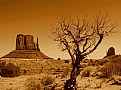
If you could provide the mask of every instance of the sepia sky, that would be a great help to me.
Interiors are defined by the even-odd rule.
[[[89,56],[87,57],[90,58],[103,58],[106,53],[107,49],[112,46],[116,49],[116,54],[121,54],[121,28],[121,0],[0,0],[0,57],[4,56],[6,54],[15,49],[15,45],[16,37],[17,34],[29,34],[34,36],[36,42],[36,39],[38,36],[39,40],[40,50],[47,55],[54,58],[59,58],[57,57],[64,58],[69,58],[68,54],[66,52],[62,52],[58,49],[57,44],[51,39],[46,36],[49,35],[50,35],[51,29],[50,27],[57,22],[57,21],[63,14],[68,13],[72,15],[74,17],[82,17],[82,18],[87,15],[93,18],[99,11],[103,14],[109,13],[109,18],[111,18],[112,22],[110,23],[114,23],[118,22],[118,24],[117,28],[115,28],[118,32],[118,33],[110,35],[109,37],[105,38],[96,51]]]

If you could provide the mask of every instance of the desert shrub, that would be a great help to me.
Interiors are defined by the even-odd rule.
[[[86,69],[82,71],[81,76],[82,77],[89,77],[91,71],[88,69]]]
[[[56,85],[54,85],[54,83],[55,79],[53,78],[52,77],[52,76],[47,75],[45,76],[41,79],[41,84],[45,85],[44,86],[44,90],[54,90]]]
[[[67,75],[71,72],[71,68],[70,67],[66,67],[63,72],[61,76],[61,78],[65,78],[67,76],[69,76]]]
[[[39,78],[32,77],[28,78],[25,82],[25,90],[42,90],[43,86],[42,88],[41,80]]]
[[[112,62],[110,63],[120,63],[121,65],[121,56],[116,55],[118,56],[113,56],[110,61]]]
[[[98,60],[97,65],[101,65],[101,66],[107,63],[108,61],[108,59],[100,59],[102,60]]]
[[[121,74],[121,58],[117,58],[110,60],[111,61],[106,64],[107,65],[103,65],[105,66],[101,68],[98,70],[102,73],[100,77],[103,78],[109,78],[113,76],[114,75],[120,76]]]
[[[4,67],[6,63],[4,62],[0,62],[0,77],[2,73],[3,72],[1,72]]]
[[[90,65],[88,64],[90,63],[80,63],[80,69],[85,68]]]
[[[105,66],[103,68],[102,66],[99,70],[100,73],[101,71],[101,74],[97,76],[100,78],[109,78],[111,75],[112,77],[111,73],[110,69],[111,70],[109,67]]]
[[[7,62],[0,62],[0,69],[4,67],[6,63]]]
[[[8,63],[8,64],[4,66],[1,70],[1,76],[4,77],[12,77],[19,76],[19,74],[20,68],[11,63]]]
[[[91,66],[95,66],[95,60],[91,59],[89,61],[89,65]]]
[[[51,77],[53,76],[46,75],[48,76],[45,76],[41,79],[41,83],[46,86],[54,83],[55,79],[53,78]]]

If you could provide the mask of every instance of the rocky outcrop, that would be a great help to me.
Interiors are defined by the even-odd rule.
[[[35,44],[34,39],[32,35],[28,35],[18,34],[16,38],[16,50],[11,51],[11,52],[6,55],[0,58],[18,58],[33,59],[53,59],[49,57],[40,51],[38,42],[38,38],[37,37],[37,41]]]
[[[39,51],[40,50],[38,44],[38,37],[37,39],[37,43],[36,45],[33,39],[33,36],[31,35],[27,35],[19,34],[18,36],[17,34],[16,41],[16,50],[38,50]]]
[[[25,46],[26,50],[36,50],[36,48],[37,50],[36,45],[33,40],[33,36],[29,35],[25,35]]]
[[[20,34],[18,36],[17,34],[16,41],[16,50],[24,50],[25,48],[25,43],[24,45],[25,40],[24,42],[25,38],[24,40],[24,35]]]
[[[6,55],[1,58],[20,58],[33,59],[53,59],[49,57],[40,51],[34,50],[14,50],[12,51]]]
[[[111,47],[108,49],[107,56],[115,55],[115,48]]]

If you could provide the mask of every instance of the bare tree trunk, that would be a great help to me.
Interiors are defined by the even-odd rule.
[[[76,86],[76,76],[77,78],[76,73],[76,68],[74,64],[71,72],[70,79],[67,80],[64,86],[64,90],[76,90],[77,89]]]
[[[70,77],[70,79],[66,81],[66,82],[64,86],[64,90],[77,90],[76,78],[77,78],[81,71],[80,70],[80,60],[81,62],[83,58],[84,59],[82,56],[77,56],[76,62],[74,63],[72,63],[72,69]]]

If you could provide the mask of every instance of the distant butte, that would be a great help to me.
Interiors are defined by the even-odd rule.
[[[11,51],[10,53],[2,57],[3,58],[18,58],[33,59],[41,59],[39,58],[44,59],[53,59],[47,56],[43,53],[41,52],[39,46],[38,42],[38,38],[37,37],[37,42],[35,43],[33,39],[33,36],[32,35],[28,35],[18,34],[16,38],[16,50]]]

